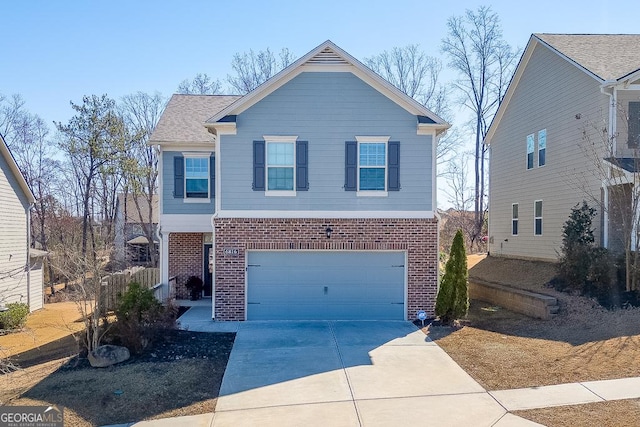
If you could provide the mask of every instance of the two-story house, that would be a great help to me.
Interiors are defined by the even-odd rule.
[[[213,96],[173,95],[149,142],[161,147],[160,223],[162,283],[176,276],[179,295],[188,276],[195,275],[205,280],[205,295],[212,296],[212,317],[217,320],[296,319],[413,319],[419,309],[432,314],[438,285],[438,225],[436,211],[436,142],[449,125],[422,105],[408,97],[329,40],[308,53],[245,96]]]
[[[34,196],[3,139],[0,134],[0,205],[2,209],[0,216],[0,309],[11,303],[27,303],[31,312],[43,308],[43,283],[42,258],[47,252],[30,249],[30,210],[35,200]]]
[[[635,249],[635,231],[621,226],[632,208],[630,197],[640,169],[638,151],[640,140],[640,35],[534,34],[529,41],[505,96],[485,139],[490,148],[489,197],[489,250],[491,255],[556,261],[562,244],[562,229],[573,207],[585,200],[599,211],[594,223],[599,244],[614,250],[620,250],[630,243]]]

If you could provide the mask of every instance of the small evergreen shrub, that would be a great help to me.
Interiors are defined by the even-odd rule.
[[[453,240],[449,257],[445,267],[445,272],[440,284],[440,288],[437,297],[435,311],[437,315],[443,323],[450,323],[454,320],[459,319],[466,316],[469,307],[468,286],[468,275],[466,254],[463,235],[461,230],[458,230]]]
[[[588,279],[595,239],[592,227],[592,221],[596,214],[596,210],[588,206],[587,202],[583,201],[582,205],[577,205],[572,208],[570,215],[563,227],[563,241],[558,266],[558,275],[563,288],[578,291],[582,290]]]
[[[21,329],[25,326],[27,318],[29,314],[29,306],[25,303],[10,303],[5,306],[9,309],[0,313],[0,330],[10,331],[12,330]]]
[[[125,346],[133,353],[140,353],[151,343],[163,336],[164,332],[175,327],[176,311],[172,305],[164,306],[155,299],[152,290],[145,288],[138,283],[132,282],[126,292],[120,296],[118,306],[115,312],[117,321],[114,325],[112,334],[118,343]]]

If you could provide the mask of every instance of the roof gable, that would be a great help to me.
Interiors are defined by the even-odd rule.
[[[0,134],[0,153],[4,158],[10,170],[13,174],[17,182],[27,199],[29,203],[35,203],[35,197],[32,192],[29,186],[24,177],[20,171],[17,164],[3,138]]]
[[[353,57],[332,42],[328,40],[297,60],[255,89],[234,103],[228,106],[215,114],[206,121],[206,125],[213,128],[227,116],[238,115],[270,94],[303,72],[351,72],[359,78],[412,114],[428,118],[433,126],[445,131],[449,126],[446,122],[424,106],[405,94]]]
[[[609,80],[630,78],[637,75],[640,64],[640,35],[595,35],[555,34],[532,34],[523,53],[501,104],[494,117],[484,140],[484,144],[489,144],[494,133],[502,118],[536,47],[541,46],[553,52],[563,59],[602,84]]]

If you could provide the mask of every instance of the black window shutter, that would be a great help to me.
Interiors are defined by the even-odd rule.
[[[640,102],[629,102],[628,121],[628,144],[630,148],[637,148],[640,143]]]
[[[400,191],[400,141],[388,141],[388,182],[387,187],[388,191]]]
[[[215,196],[215,156],[210,156],[210,165],[209,169],[210,175],[210,198],[214,198]]]
[[[307,191],[309,187],[308,182],[308,141],[296,141],[296,191]]]
[[[252,187],[254,191],[265,191],[265,141],[253,141],[253,185]]]
[[[184,198],[184,156],[174,156],[174,198]]]
[[[357,141],[345,141],[345,182],[344,187],[345,191],[357,191]]]

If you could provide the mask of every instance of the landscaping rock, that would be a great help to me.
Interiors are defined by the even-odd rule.
[[[92,367],[106,367],[128,360],[130,357],[130,351],[125,347],[110,345],[103,345],[88,353],[88,358]]]

